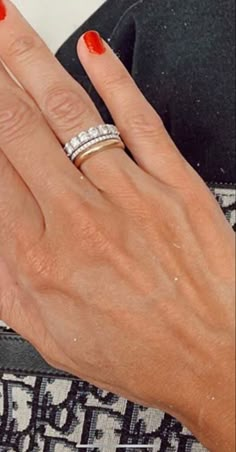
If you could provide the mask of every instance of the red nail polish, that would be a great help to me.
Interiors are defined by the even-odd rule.
[[[2,0],[0,0],[0,21],[1,21],[5,19],[7,14],[5,5],[4,4]]]
[[[96,31],[89,31],[85,33],[83,37],[87,47],[88,48],[90,53],[98,54],[100,55],[104,53],[105,53],[106,49],[102,40],[98,32]]]

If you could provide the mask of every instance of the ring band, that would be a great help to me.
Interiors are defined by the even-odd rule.
[[[114,140],[116,144],[122,143],[118,129],[114,125],[108,124],[104,124],[92,127],[86,131],[81,132],[70,140],[69,142],[64,145],[64,150],[69,159],[73,162],[80,154],[89,149],[93,146],[107,141]]]
[[[81,154],[75,158],[74,163],[77,168],[80,168],[83,162],[84,162],[96,153],[98,153],[104,150],[114,149],[114,147],[117,148],[125,149],[124,143],[120,140],[110,139],[97,144],[97,143],[92,146],[88,149],[83,152],[81,152]]]
[[[79,147],[70,157],[71,161],[74,162],[76,158],[80,155],[81,155],[86,151],[90,149],[90,148],[99,144],[103,144],[107,142],[108,141],[112,140],[115,142],[114,143],[118,144],[122,141],[121,140],[119,137],[112,134],[104,136],[102,136],[100,137],[89,141],[85,144]]]

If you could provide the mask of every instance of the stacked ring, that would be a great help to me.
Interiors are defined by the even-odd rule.
[[[102,150],[116,147],[125,149],[124,143],[122,141],[118,129],[113,125],[107,124],[103,124],[96,127],[92,127],[87,131],[83,131],[74,137],[64,146],[64,150],[69,159],[78,167],[84,161],[88,158],[94,153],[100,152]]]

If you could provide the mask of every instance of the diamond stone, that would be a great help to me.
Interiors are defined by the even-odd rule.
[[[71,155],[69,154],[73,153],[74,150],[70,143],[67,143],[65,146],[65,150],[68,155]]]
[[[107,125],[103,125],[99,126],[99,129],[100,133],[104,135],[104,134],[108,134],[109,132],[109,126]]]
[[[108,126],[109,132],[109,134],[113,134],[114,132],[114,127],[111,125]]]
[[[88,132],[90,136],[90,137],[95,138],[99,135],[99,130],[97,128],[93,127],[91,128],[90,128]]]
[[[82,144],[83,143],[84,143],[88,141],[89,140],[89,136],[86,132],[82,132],[79,134],[79,138]]]
[[[75,150],[80,146],[80,141],[78,137],[75,137],[71,140],[71,144]]]
[[[112,126],[112,133],[117,134],[115,135],[119,135],[119,133],[116,127],[117,126],[112,125],[111,128]]]

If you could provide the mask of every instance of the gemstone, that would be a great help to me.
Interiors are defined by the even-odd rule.
[[[71,140],[71,144],[75,150],[80,146],[80,141],[78,137],[75,137]]]
[[[90,128],[88,132],[90,136],[90,137],[95,138],[99,135],[99,130],[97,128],[93,127],[91,128]]]
[[[74,150],[70,143],[67,143],[65,146],[65,150],[68,155],[71,155],[69,154],[73,153]]]
[[[111,125],[107,126],[109,127],[109,133],[111,134],[115,133],[113,125]]]
[[[82,132],[79,134],[79,138],[82,144],[83,143],[84,143],[88,141],[89,140],[89,136],[86,132]]]
[[[104,134],[108,134],[109,132],[109,126],[105,125],[101,125],[100,127],[99,125],[99,129],[100,133],[104,135]]]

